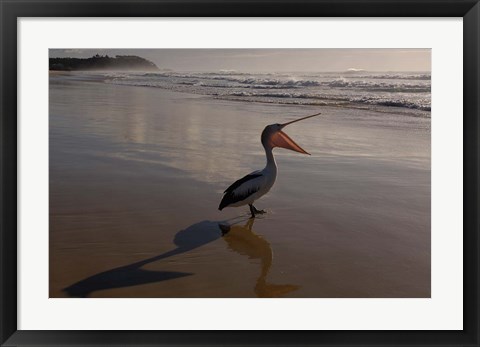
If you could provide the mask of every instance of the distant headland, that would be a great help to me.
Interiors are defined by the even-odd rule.
[[[160,69],[152,62],[146,59],[132,55],[117,55],[114,57],[109,57],[108,55],[102,56],[98,54],[89,58],[49,58],[49,70],[54,71],[94,70],[117,70],[140,71],[156,71]]]

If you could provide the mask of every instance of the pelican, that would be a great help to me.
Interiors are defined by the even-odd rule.
[[[265,150],[267,163],[264,169],[255,171],[236,181],[225,190],[218,209],[221,210],[226,207],[237,207],[249,204],[251,216],[254,219],[256,215],[265,213],[265,210],[257,210],[253,204],[257,200],[264,195],[269,192],[275,182],[277,174],[277,167],[273,153],[273,148],[278,147],[289,149],[304,154],[311,155],[293,141],[282,129],[291,124],[320,115],[322,113],[318,113],[313,115],[308,116],[282,124],[273,124],[266,126],[261,135],[261,142]]]

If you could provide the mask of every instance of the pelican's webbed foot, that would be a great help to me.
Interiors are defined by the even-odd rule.
[[[264,214],[267,212],[264,210],[259,210],[254,207],[253,204],[249,204],[251,215],[252,218],[256,218],[254,217],[258,214]]]

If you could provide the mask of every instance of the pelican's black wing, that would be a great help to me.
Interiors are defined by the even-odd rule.
[[[231,185],[224,191],[224,195],[221,202],[219,206],[219,210],[221,210],[225,207],[236,202],[241,201],[245,199],[252,194],[259,190],[259,187],[253,186],[246,190],[245,190],[240,194],[235,194],[235,190],[244,184],[258,177],[263,175],[260,173],[252,173],[238,180]]]

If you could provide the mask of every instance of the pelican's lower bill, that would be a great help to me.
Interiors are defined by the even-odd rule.
[[[355,107],[281,104],[226,100],[162,89],[102,82],[108,76],[92,73],[50,73],[49,158],[49,225],[50,297],[233,298],[273,297],[278,298],[430,298],[430,117],[416,115],[417,110],[397,107]],[[265,166],[265,154],[260,142],[260,134],[266,125],[288,122],[320,110],[321,116],[290,125],[286,131],[310,156],[278,148],[274,149],[278,170],[275,185],[253,205],[267,212],[250,221],[249,205],[217,209],[224,190],[236,179]]]

